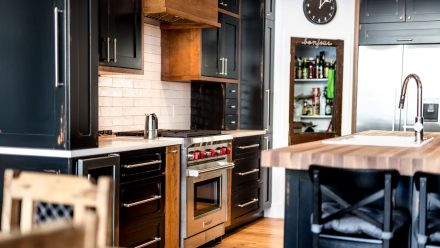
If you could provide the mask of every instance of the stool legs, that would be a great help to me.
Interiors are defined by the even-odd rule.
[[[421,177],[420,180],[419,201],[419,210],[418,231],[417,238],[418,244],[418,248],[423,248],[425,247],[425,243],[420,242],[419,237],[420,236],[425,236],[426,234],[426,225],[427,205],[427,178],[425,177]]]

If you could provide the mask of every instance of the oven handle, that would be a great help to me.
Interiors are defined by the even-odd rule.
[[[154,238],[153,239],[153,240],[140,245],[133,247],[136,248],[141,248],[146,247],[153,244],[158,242],[162,240],[161,239],[160,237],[156,237]]]
[[[217,171],[225,169],[230,169],[234,168],[235,164],[233,163],[225,163],[227,164],[222,164],[218,166],[214,166],[210,168],[198,170],[196,169],[188,169],[187,172],[187,176],[190,177],[199,177],[199,175]]]
[[[261,170],[258,169],[255,169],[250,171],[237,173],[239,176],[245,176],[250,174],[257,173]]]
[[[160,195],[156,195],[152,197],[147,199],[131,203],[123,203],[122,205],[127,208],[129,208],[142,204],[157,200],[161,199],[161,196]]]
[[[246,149],[255,148],[260,146],[260,144],[251,144],[253,145],[243,146],[239,146],[238,149],[242,150]]]
[[[250,201],[246,203],[242,204],[238,204],[237,206],[241,208],[243,208],[254,203],[258,202],[260,200],[255,198]]]
[[[160,164],[162,163],[162,160],[155,160],[153,161],[142,163],[126,165],[123,165],[124,168],[128,169],[142,167],[151,165]]]

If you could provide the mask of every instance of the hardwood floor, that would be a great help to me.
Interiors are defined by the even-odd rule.
[[[213,246],[213,247],[218,248],[279,248],[283,247],[283,231],[284,221],[281,219],[263,218],[249,225],[245,226],[230,234],[223,238],[222,242]]]

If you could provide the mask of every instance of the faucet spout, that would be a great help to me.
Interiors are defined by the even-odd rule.
[[[417,143],[421,143],[423,140],[423,113],[422,106],[423,108],[422,101],[422,83],[418,75],[414,74],[409,74],[405,79],[402,86],[401,95],[400,97],[399,108],[403,110],[405,101],[407,89],[408,84],[411,79],[414,79],[417,85],[417,114],[415,120],[414,126],[415,134],[415,139]]]

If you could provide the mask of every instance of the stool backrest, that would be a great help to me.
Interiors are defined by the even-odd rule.
[[[40,210],[40,214],[47,215],[50,211],[56,216],[46,216],[43,218],[52,220],[58,218],[72,219],[75,224],[83,223],[85,218],[87,217],[86,212],[90,209],[94,209],[98,218],[97,223],[97,238],[96,243],[100,248],[111,244],[110,225],[111,193],[111,179],[106,177],[99,177],[97,185],[82,177],[30,172],[18,172],[9,169],[5,171],[3,195],[2,223],[2,232],[10,232],[17,228],[23,232],[31,231],[34,226],[38,224],[37,211]],[[71,216],[68,214],[71,209]],[[61,217],[58,212],[62,212]],[[43,205],[47,207],[41,207]]]

